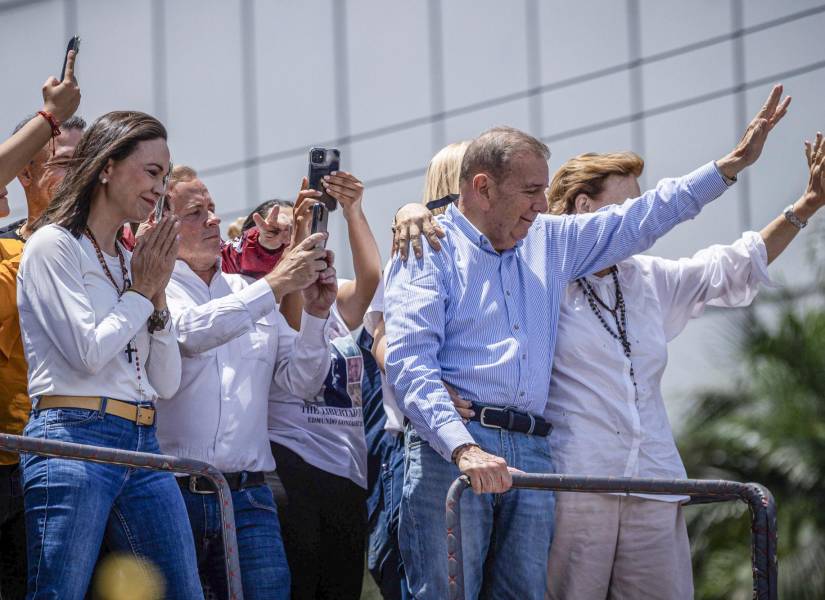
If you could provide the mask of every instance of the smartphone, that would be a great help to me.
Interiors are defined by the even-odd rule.
[[[328,220],[329,211],[323,203],[315,203],[312,208],[312,217],[310,234],[327,232]],[[322,248],[326,246],[326,240],[323,240],[321,244]]]
[[[168,184],[174,165],[170,160],[168,171],[164,177],[162,194],[158,200],[155,207],[155,222],[158,223],[162,219],[166,206],[166,199]]]
[[[337,209],[337,200],[325,192],[324,188],[321,182],[324,176],[328,175],[332,172],[339,170],[340,162],[340,153],[338,149],[330,148],[312,147],[309,153],[309,163],[308,176],[310,189],[322,192],[324,194],[317,199],[324,204],[329,211],[333,211]]]
[[[64,58],[62,68],[61,68],[59,81],[63,81],[65,77],[65,73],[67,62],[67,56],[69,51],[74,50],[76,54],[79,53],[81,38],[76,35],[69,40],[66,51],[64,54]]]

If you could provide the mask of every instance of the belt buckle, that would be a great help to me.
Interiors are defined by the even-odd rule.
[[[154,408],[144,407],[137,405],[136,408],[136,417],[135,419],[137,424],[147,426],[151,426],[154,422]]]
[[[502,429],[502,427],[494,424],[488,423],[485,420],[486,411],[490,409],[495,408],[493,407],[486,406],[481,409],[479,417],[479,421],[481,425],[488,428],[497,429]]]
[[[199,495],[210,495],[216,493],[211,490],[197,490],[197,482],[199,478],[197,475],[189,475],[189,481],[188,488],[191,493]]]

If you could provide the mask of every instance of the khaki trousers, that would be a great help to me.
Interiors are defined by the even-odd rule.
[[[623,600],[658,599],[677,600],[693,598],[693,585],[689,542],[681,504],[628,496],[565,492],[556,494],[555,531],[549,559],[546,600]]]

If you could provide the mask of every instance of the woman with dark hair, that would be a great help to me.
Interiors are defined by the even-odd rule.
[[[34,407],[24,435],[157,454],[154,402],[160,397],[171,397],[180,382],[180,354],[169,324],[165,292],[177,255],[177,218],[165,217],[140,238],[132,255],[115,238],[124,223],[145,221],[161,196],[170,161],[164,126],[153,117],[139,112],[110,112],[99,119],[83,134],[65,178],[27,245],[19,272],[18,301],[24,346],[29,366],[28,388]],[[85,595],[104,536],[110,549],[130,553],[154,565],[165,580],[165,598],[204,598],[198,579],[194,547],[186,510],[172,474],[27,454],[21,459],[28,535],[28,598],[75,599]]]

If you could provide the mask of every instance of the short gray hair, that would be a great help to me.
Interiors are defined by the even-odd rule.
[[[509,172],[511,160],[516,156],[525,153],[543,157],[547,161],[550,157],[550,151],[547,145],[536,138],[520,130],[510,127],[500,126],[485,131],[469,144],[463,158],[460,173],[460,182],[464,183],[480,172],[489,173],[494,179],[504,179]]]
[[[81,117],[77,116],[73,116],[60,124],[61,130],[77,130],[84,131],[87,126],[86,121]],[[16,125],[11,135],[15,134],[19,131],[31,120],[39,115],[36,113],[26,117]]]

